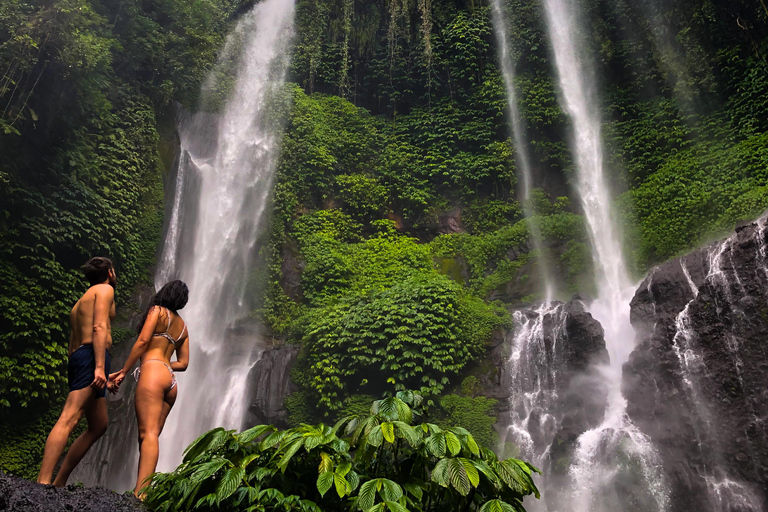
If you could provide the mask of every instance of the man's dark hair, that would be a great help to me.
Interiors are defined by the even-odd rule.
[[[91,286],[102,283],[108,280],[109,276],[109,272],[113,267],[113,263],[109,258],[103,257],[94,257],[89,259],[82,268],[87,279]]]

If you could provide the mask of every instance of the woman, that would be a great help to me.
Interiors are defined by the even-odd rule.
[[[140,357],[141,365],[133,372],[137,382],[135,397],[135,408],[139,430],[139,445],[140,453],[137,482],[134,493],[137,497],[141,497],[151,475],[155,472],[159,453],[158,437],[162,431],[165,421],[176,399],[178,390],[174,371],[186,371],[189,359],[189,338],[186,324],[177,312],[186,305],[188,298],[188,286],[181,281],[177,280],[168,283],[156,294],[144,314],[137,328],[139,336],[123,368],[109,377],[118,387]],[[176,361],[171,362],[170,357],[176,351]]]

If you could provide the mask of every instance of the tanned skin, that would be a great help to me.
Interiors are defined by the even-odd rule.
[[[187,369],[189,361],[189,337],[187,332],[176,346],[163,337],[154,336],[167,330],[175,340],[184,330],[184,322],[179,316],[164,308],[154,307],[149,312],[141,332],[123,368],[119,371],[110,375],[110,382],[118,387],[140,357],[142,362],[141,373],[136,389],[135,398],[135,408],[139,430],[139,446],[140,454],[137,481],[133,494],[142,499],[145,486],[149,483],[148,479],[155,471],[159,455],[159,437],[167,417],[177,398],[178,386],[171,389],[172,377],[165,365],[157,363],[143,364],[148,361],[155,360],[168,364],[174,372],[182,372]],[[175,350],[176,361],[169,361]],[[168,328],[168,317],[169,313],[172,319]]]
[[[90,386],[69,393],[60,417],[47,438],[42,465],[37,479],[37,483],[50,484],[55,466],[60,457],[73,430],[85,415],[88,429],[75,440],[65,457],[53,485],[59,487],[64,487],[72,471],[88,450],[106,431],[108,424],[106,399],[97,398],[97,392],[103,390],[108,383],[105,373],[105,351],[112,346],[111,329],[111,322],[115,315],[114,288],[116,284],[116,273],[111,269],[107,280],[102,283],[91,286],[73,307],[70,317],[71,331],[69,346],[69,356],[83,344],[93,344],[96,365],[94,380]]]

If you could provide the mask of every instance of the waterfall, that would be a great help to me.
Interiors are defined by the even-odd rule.
[[[560,345],[568,341],[565,329],[566,311],[563,303],[546,301],[534,310],[516,311],[513,316],[515,329],[507,369],[509,373],[512,400],[510,420],[503,442],[514,442],[520,451],[520,456],[532,461],[536,465],[542,466],[545,458],[545,452],[551,444],[559,428],[558,405],[558,366],[562,357]]]
[[[188,304],[180,313],[189,327],[190,363],[187,371],[177,374],[179,392],[160,439],[159,471],[170,471],[180,463],[184,448],[203,432],[218,426],[241,429],[249,404],[248,375],[263,350],[257,329],[244,322],[250,310],[248,296],[254,294],[252,273],[260,232],[264,221],[283,128],[281,109],[293,30],[294,0],[263,0],[242,17],[228,37],[217,64],[202,89],[202,105],[215,105],[229,82],[218,78],[234,73],[234,79],[220,112],[179,116],[180,151],[164,243],[155,278],[156,289],[172,279],[183,279],[191,289]],[[117,396],[110,399],[111,428],[73,475],[73,480],[120,490],[132,488],[136,477],[137,449],[132,390],[134,385],[129,377]],[[115,359],[122,363],[129,350],[118,349],[125,354]]]
[[[708,493],[712,512],[721,511],[756,512],[761,511],[760,498],[744,483],[739,481],[729,474],[729,465],[722,453],[717,434],[717,418],[713,415],[701,390],[701,379],[707,379],[706,368],[698,342],[696,329],[691,320],[691,307],[699,297],[699,290],[692,278],[682,258],[680,263],[691,290],[692,297],[675,319],[675,334],[673,338],[673,350],[678,359],[683,386],[695,418],[692,423],[697,445],[705,464],[703,477]],[[707,274],[704,280],[709,286],[719,288],[732,308],[737,309],[737,301],[733,301],[730,290],[731,282],[723,266],[723,256],[727,252],[730,258],[735,236],[714,244],[709,253]],[[731,364],[741,382],[741,368],[743,364],[738,348],[738,342],[730,342],[725,344],[731,359]],[[764,261],[764,245],[760,244],[758,257]],[[738,272],[734,269],[729,275],[739,284]]]
[[[181,313],[189,325],[191,349],[189,370],[178,376],[179,396],[162,433],[158,471],[169,471],[179,463],[183,449],[200,434],[213,427],[241,428],[247,405],[246,376],[258,358],[260,347],[253,336],[243,336],[233,328],[249,313],[246,297],[255,250],[268,201],[277,158],[282,126],[273,122],[274,113],[270,103],[280,91],[287,72],[289,46],[292,33],[294,2],[290,0],[264,0],[243,17],[229,36],[221,60],[232,61],[237,72],[233,88],[216,123],[204,114],[193,116],[179,126],[184,168],[179,170],[179,179],[192,170],[200,175],[199,194],[195,197],[184,197],[174,205],[195,201],[197,214],[190,221],[169,225],[166,251],[177,251],[174,257],[164,257],[157,273],[156,287],[162,286],[169,278],[180,278],[190,286],[190,302]],[[203,90],[203,96],[219,93],[215,69]],[[193,249],[183,252],[179,241],[188,230],[194,238]]]
[[[595,82],[584,41],[580,38],[579,14],[575,0],[545,0],[546,20],[561,92],[561,105],[571,121],[573,134],[571,146],[577,168],[576,185],[588,227],[596,272],[598,297],[590,306],[590,312],[603,325],[610,362],[603,370],[609,388],[607,409],[601,425],[584,433],[579,437],[570,470],[573,486],[572,511],[588,511],[626,510],[630,508],[648,511],[665,509],[668,501],[668,492],[661,476],[659,459],[648,438],[633,425],[626,415],[626,401],[621,392],[622,366],[627,360],[634,346],[634,330],[630,323],[630,301],[635,291],[626,271],[622,249],[611,211],[611,199],[604,171],[599,105],[593,86]]]
[[[551,301],[554,295],[554,283],[546,257],[543,250],[544,246],[541,233],[534,217],[535,212],[531,203],[531,191],[533,184],[532,171],[525,133],[518,105],[515,83],[515,68],[513,58],[509,48],[507,25],[501,5],[502,0],[492,0],[491,7],[491,16],[498,47],[500,67],[505,86],[510,122],[512,130],[517,165],[522,174],[523,208],[526,216],[534,247],[539,253],[539,267],[541,271],[546,302]]]

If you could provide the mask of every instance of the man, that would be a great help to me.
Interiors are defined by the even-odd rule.
[[[60,470],[53,484],[58,487],[65,486],[70,474],[88,450],[107,431],[108,417],[105,397],[111,357],[107,351],[111,346],[111,321],[115,315],[114,290],[116,283],[116,276],[111,260],[103,257],[93,257],[82,268],[90,284],[89,288],[73,307],[70,317],[71,331],[69,347],[68,377],[70,390],[60,417],[47,438],[42,464],[37,481],[43,484],[50,484],[55,466],[61,455],[72,432],[85,414],[88,429],[76,439],[65,456]]]

